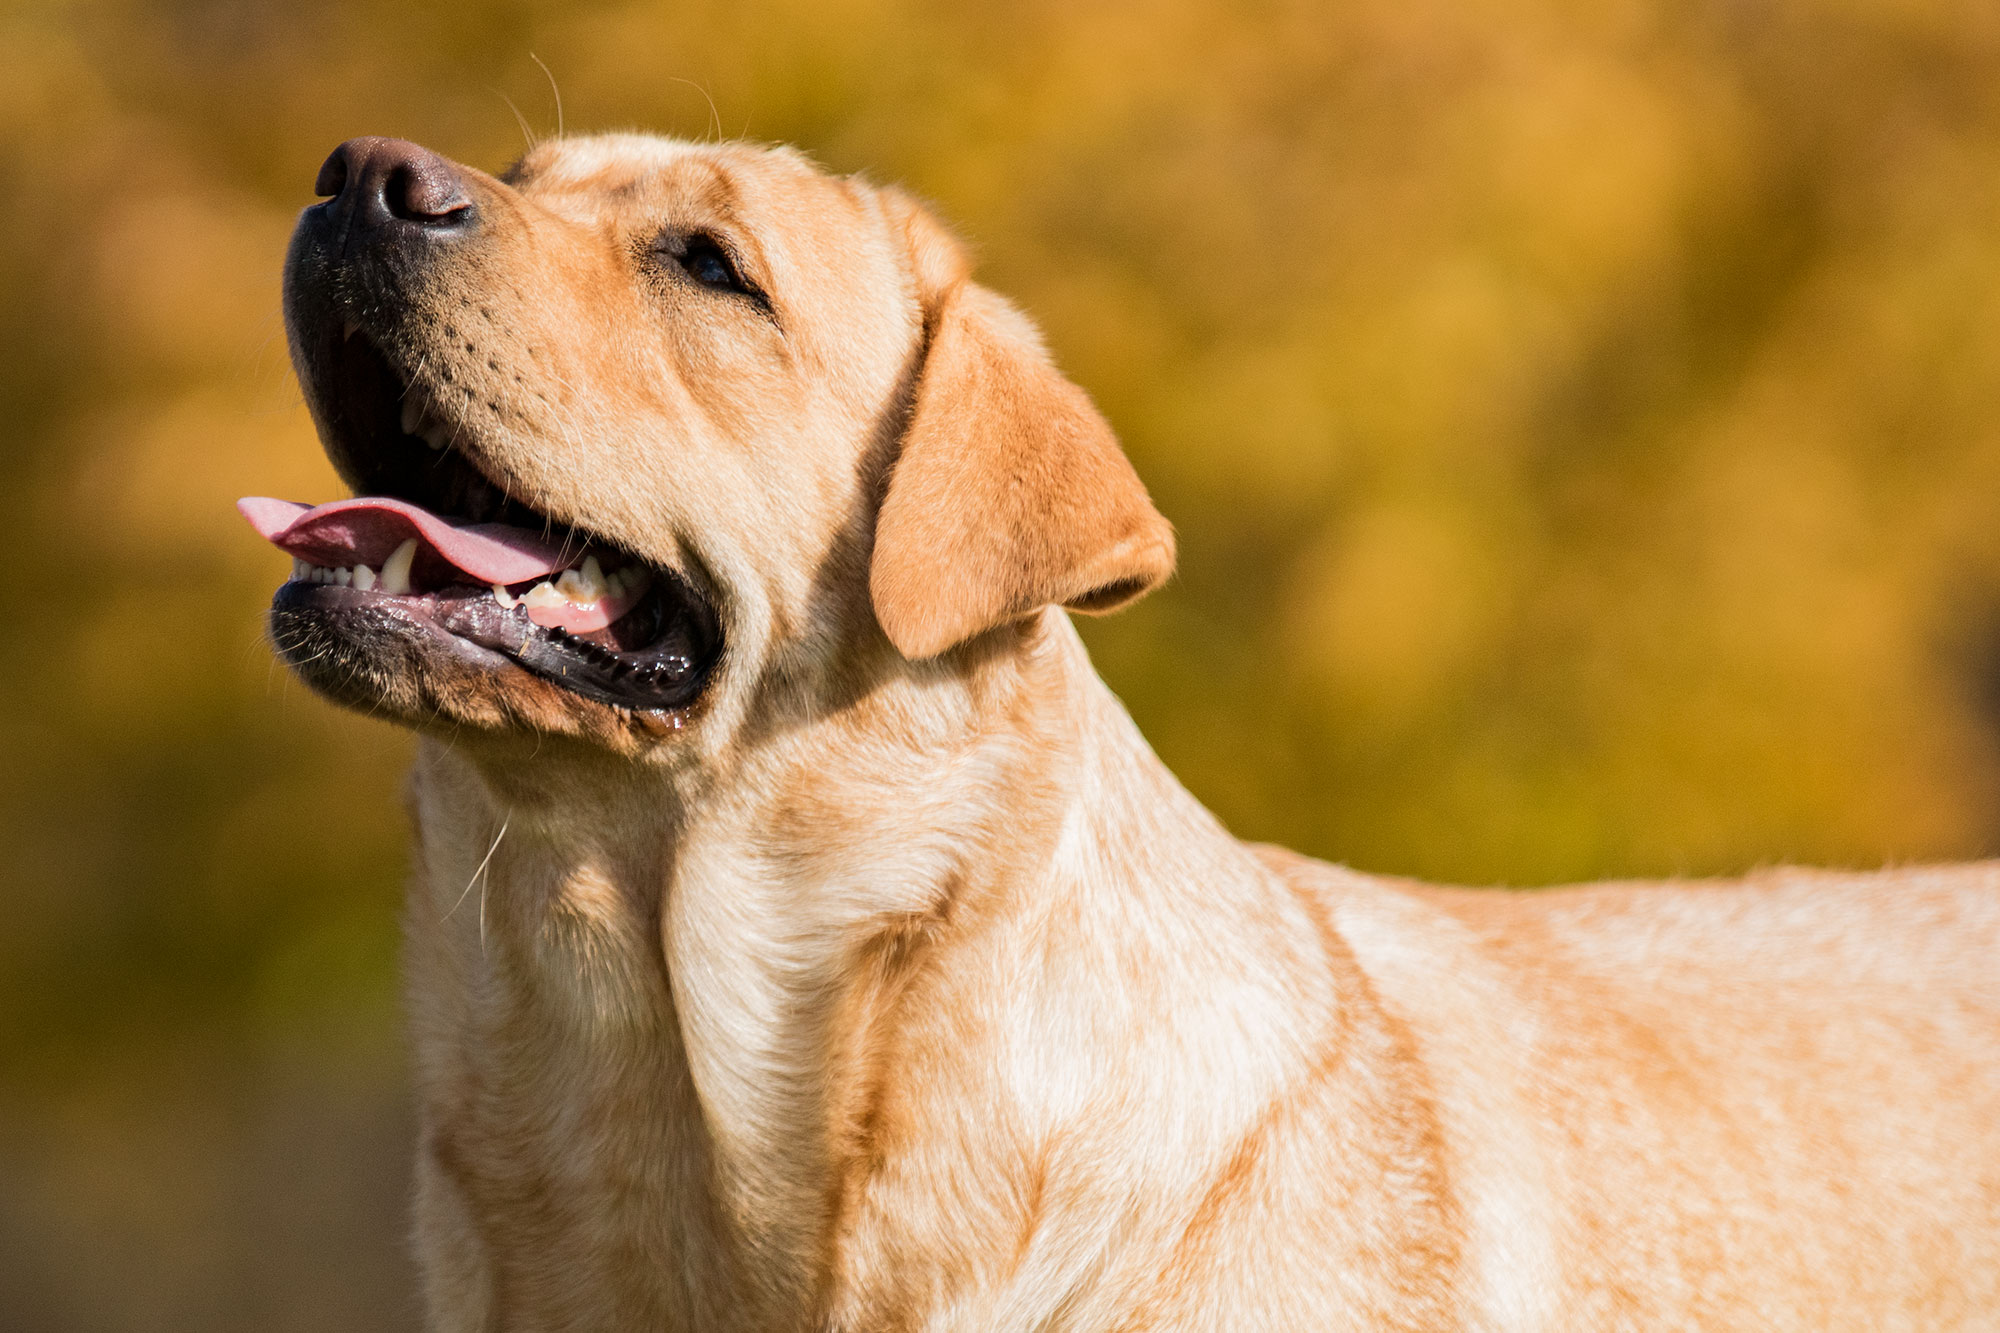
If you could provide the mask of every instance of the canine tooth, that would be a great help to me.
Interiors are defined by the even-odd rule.
[[[492,587],[496,602],[504,609],[512,609],[519,600],[509,593],[505,585],[495,583]]]
[[[405,435],[417,435],[425,414],[421,402],[413,391],[406,391],[402,401],[400,417],[400,428]]]
[[[402,542],[385,561],[380,573],[378,586],[386,593],[393,595],[405,595],[411,591],[409,576],[417,545],[413,537]]]
[[[365,591],[374,588],[378,581],[376,572],[369,566],[362,564],[354,567],[352,574],[352,586],[357,589]]]
[[[520,604],[532,608],[549,608],[562,606],[567,600],[556,586],[545,580],[538,583],[519,598]]]
[[[434,450],[443,450],[450,446],[449,434],[450,428],[445,424],[434,421],[426,421],[421,425],[420,436],[428,446]]]
[[[352,570],[346,566],[334,569],[333,582],[338,586],[350,586],[352,579]]]

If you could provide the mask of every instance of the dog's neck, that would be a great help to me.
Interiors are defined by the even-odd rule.
[[[436,1048],[506,1067],[512,1092],[495,1091],[490,1070],[476,1076],[485,1097],[515,1096],[529,1121],[548,1097],[616,1124],[653,1123],[652,1157],[615,1160],[633,1145],[570,1146],[566,1169],[645,1214],[649,1197],[674,1213],[668,1231],[717,1241],[696,1252],[733,1255],[735,1271],[692,1278],[776,1316],[891,1280],[920,1283],[924,1257],[874,1229],[887,1190],[907,1218],[916,1184],[883,1175],[901,1154],[927,1154],[927,1188],[1034,1243],[1089,1253],[1089,1240],[1043,1236],[1013,1177],[1048,1171],[1053,1144],[1096,1132],[1097,1106],[1178,1094],[1142,1080],[1223,1070],[1254,1100],[1261,1070],[1295,1062],[1320,1034],[1259,1026],[1265,1015],[1337,1008],[1325,928],[1171,778],[1094,672],[1066,619],[1051,611],[1019,643],[975,671],[902,674],[833,714],[771,730],[729,772],[696,791],[574,774],[546,784],[427,745],[416,786],[426,874],[412,918],[413,967],[447,967],[469,1011],[416,1017],[430,1133],[449,1139],[465,1093],[437,1076]],[[974,1141],[967,1126],[931,1123],[897,1078],[908,1061],[933,1061],[930,1077],[991,1118]],[[1280,924],[1252,957],[1205,957],[1203,919],[1217,910]],[[491,831],[449,848],[434,846],[432,828]],[[483,1033],[478,1050],[453,1033],[469,1025]],[[442,904],[457,922],[430,927]],[[552,1060],[561,1074],[524,1071]]]

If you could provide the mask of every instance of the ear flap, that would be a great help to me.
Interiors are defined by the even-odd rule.
[[[1083,392],[1054,369],[1031,324],[996,294],[958,277],[937,298],[911,417],[877,520],[869,586],[877,618],[896,648],[912,660],[933,656],[990,628],[1053,603],[1088,612],[1110,611],[1156,587],[1173,570],[1174,537],[1104,421]],[[930,235],[919,238],[935,253],[940,233],[925,219]]]

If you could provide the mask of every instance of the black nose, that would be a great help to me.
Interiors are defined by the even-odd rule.
[[[455,166],[442,156],[410,141],[372,136],[351,139],[338,146],[322,165],[314,188],[317,195],[333,200],[329,206],[350,227],[386,227],[400,224],[428,228],[452,228],[472,221],[473,203]]]

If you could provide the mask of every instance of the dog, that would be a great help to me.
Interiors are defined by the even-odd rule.
[[[327,452],[357,498],[324,505],[246,499],[252,526],[295,559],[268,618],[276,651],[317,693],[417,730],[405,967],[420,1121],[414,1226],[433,1330],[1483,1330],[2000,1328],[2000,870],[1990,864],[1857,875],[1778,870],[1728,884],[1619,883],[1528,893],[1456,890],[1376,877],[1233,839],[1166,771],[1091,667],[1065,611],[1110,612],[1169,576],[1175,541],[1106,423],[1011,304],[971,279],[961,246],[908,194],[822,171],[794,150],[616,135],[544,142],[497,179],[403,140],[353,139],[328,158],[286,258],[284,312],[295,368]]]

